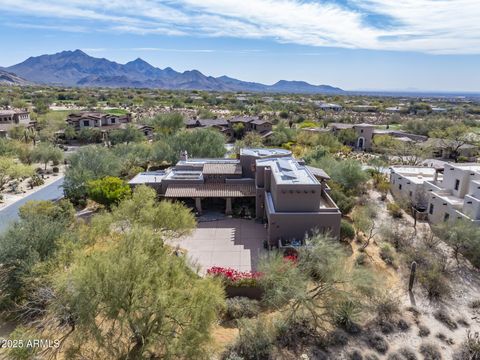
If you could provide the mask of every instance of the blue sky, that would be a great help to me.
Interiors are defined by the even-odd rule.
[[[377,90],[480,91],[480,2],[476,0],[315,0],[129,0],[0,0],[0,42],[4,51],[0,59],[0,66],[8,66],[23,61],[26,57],[80,48],[92,56],[106,58],[123,63],[139,57],[158,67],[171,67],[179,71],[196,69],[213,76],[227,75],[244,80],[273,83],[280,79],[303,80],[317,84],[329,84],[351,90]]]

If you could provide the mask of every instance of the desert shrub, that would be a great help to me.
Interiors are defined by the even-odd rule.
[[[369,354],[365,356],[365,360],[379,360],[379,357],[375,354]]]
[[[52,172],[55,173],[59,173],[59,168],[56,166],[55,165],[52,169]]]
[[[366,264],[367,260],[367,255],[365,253],[361,253],[356,257],[355,262],[355,264],[359,266],[362,266]]]
[[[470,302],[469,307],[471,307],[473,309],[479,309],[480,307],[480,299],[476,300],[474,300]]]
[[[400,349],[399,350],[398,352],[402,355],[404,360],[417,360],[417,357],[415,353],[412,349],[405,347],[404,347]]]
[[[402,218],[403,214],[402,209],[398,204],[394,203],[388,203],[387,205],[387,209],[390,215],[394,218]]]
[[[381,332],[385,335],[391,334],[391,333],[395,332],[396,329],[394,323],[384,320],[379,320],[377,323],[377,325]]]
[[[478,332],[476,332],[473,334],[469,331],[468,331],[466,340],[462,343],[458,351],[454,355],[454,360],[480,360],[480,336]]]
[[[450,295],[451,291],[451,288],[445,275],[439,264],[434,264],[429,268],[423,268],[418,277],[418,281],[427,293],[428,298],[435,300],[439,300],[446,297]]]
[[[387,342],[383,336],[377,333],[370,333],[366,335],[366,341],[369,346],[376,351],[381,354],[385,354],[388,351],[389,347]]]
[[[260,311],[259,301],[255,300],[244,297],[235,297],[226,300],[226,310],[225,317],[229,320],[233,320],[243,318],[251,318],[257,316]]]
[[[354,239],[355,235],[355,231],[353,226],[347,221],[343,219],[341,221],[340,232],[340,236],[341,240],[345,241],[349,241]]]
[[[28,185],[32,188],[36,186],[40,186],[44,184],[44,180],[39,176],[38,175],[33,175],[30,179],[29,178]]]
[[[470,325],[469,323],[465,318],[461,317],[462,318],[457,318],[456,322],[460,325],[467,328],[471,326]]]
[[[247,319],[239,320],[239,335],[236,341],[227,351],[224,355],[224,359],[231,358],[232,360],[232,356],[236,355],[245,360],[268,359],[273,347],[274,332],[268,322],[263,319],[257,319],[253,320]]]
[[[394,267],[396,267],[395,260],[395,256],[393,248],[388,244],[383,244],[380,249],[380,250],[379,254],[382,260],[388,265]]]
[[[302,346],[315,344],[320,340],[317,331],[310,320],[305,317],[293,317],[281,322],[277,324],[276,337],[276,344],[282,347],[295,350]]]
[[[418,325],[419,330],[418,335],[421,337],[426,337],[430,335],[430,330],[429,328],[425,326],[420,324],[421,325]]]
[[[436,310],[433,314],[436,320],[437,320],[447,327],[448,329],[452,331],[457,329],[459,327],[458,326],[454,320],[453,320],[445,309]]]
[[[389,292],[384,292],[386,293],[380,295],[375,298],[373,304],[375,313],[376,313],[379,319],[390,320],[392,317],[400,312],[399,303],[398,298],[394,294]]]
[[[362,310],[359,304],[353,301],[349,300],[345,300],[338,303],[334,312],[334,320],[337,325],[345,329],[349,329],[354,326],[356,321],[358,320]]]
[[[410,328],[410,323],[409,323],[405,320],[404,319],[400,319],[397,323],[397,328],[401,331],[408,331]]]
[[[351,351],[348,355],[348,359],[353,360],[363,360],[363,356],[360,351],[355,349],[356,350]]]
[[[424,359],[425,360],[441,360],[442,358],[441,353],[439,349],[436,345],[429,343],[424,343],[420,345],[419,352],[423,355]]]
[[[399,353],[395,352],[394,353],[390,353],[387,357],[387,360],[404,360],[403,356]]]
[[[328,344],[332,346],[344,346],[348,344],[349,339],[349,335],[342,329],[335,329],[335,330],[331,332],[328,336]]]

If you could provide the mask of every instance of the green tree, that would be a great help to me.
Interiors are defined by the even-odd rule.
[[[475,136],[468,127],[462,124],[459,124],[448,127],[443,130],[435,130],[430,132],[429,136],[431,137],[440,139],[440,143],[443,148],[447,150],[452,158],[457,161],[460,154],[459,149],[466,144],[475,142]]]
[[[480,267],[480,246],[479,242],[480,236],[480,228],[471,221],[464,219],[457,220],[437,225],[434,228],[434,232],[452,248],[454,256],[458,264],[460,260],[458,255],[463,254],[475,267]]]
[[[81,149],[74,154],[69,159],[70,165],[66,170],[64,182],[64,191],[66,196],[75,203],[87,197],[87,183],[91,180],[99,179],[108,176],[119,176],[122,169],[121,160],[117,157],[107,148],[94,146],[89,146]]]
[[[104,358],[126,359],[155,358],[169,359],[190,358],[208,358],[206,346],[210,339],[210,331],[224,305],[224,296],[221,284],[210,278],[201,278],[192,273],[186,264],[184,258],[172,255],[170,249],[161,245],[161,237],[143,228],[139,228],[132,232],[116,237],[106,250],[102,249],[90,251],[88,256],[78,256],[67,275],[58,281],[57,290],[63,302],[71,309],[75,324],[76,341],[80,345],[87,341],[97,346],[97,356]]]
[[[358,136],[357,132],[353,129],[343,129],[339,131],[337,136],[339,141],[343,144],[351,146],[355,144],[357,140]]]
[[[101,179],[96,180],[92,180],[87,183],[87,189],[88,197],[96,202],[105,206],[109,208],[114,204],[118,204],[121,200],[129,195],[131,191],[129,185],[125,183],[121,178],[108,176]]]
[[[28,290],[27,286],[35,266],[39,263],[46,261],[52,258],[58,248],[59,240],[65,233],[67,228],[73,220],[74,209],[67,201],[56,204],[41,202],[29,202],[20,208],[20,220],[9,227],[0,237],[0,246],[2,250],[0,254],[0,263],[6,272],[4,280],[0,286],[0,307],[11,307],[14,302],[18,303],[28,295]]]
[[[0,190],[6,185],[8,181],[30,176],[34,175],[34,169],[30,166],[17,163],[13,158],[5,157],[0,157]]]
[[[111,131],[108,136],[111,143],[113,145],[125,143],[128,144],[134,142],[142,142],[145,138],[143,133],[134,126],[130,124],[124,129],[116,129]]]
[[[181,130],[185,127],[184,117],[181,113],[175,112],[170,113],[160,114],[153,118],[146,121],[149,124],[154,127],[155,131],[160,134],[167,135],[171,135],[176,133]]]
[[[32,158],[34,162],[38,162],[43,163],[46,171],[49,162],[58,163],[63,160],[64,155],[63,151],[59,148],[52,145],[48,143],[42,143],[34,148],[32,152]]]
[[[372,239],[376,236],[379,229],[375,221],[376,213],[376,209],[372,206],[363,206],[356,208],[352,216],[353,221],[355,228],[357,232],[357,238],[362,231],[365,237],[364,242],[362,249],[366,249],[370,243]]]
[[[79,132],[78,130],[77,136],[76,136],[78,140],[84,143],[98,143],[102,141],[103,137],[103,136],[102,132],[98,129],[82,128]]]
[[[225,144],[225,137],[217,131],[213,129],[195,129],[191,131],[183,131],[178,133],[174,136],[164,139],[169,145],[175,155],[175,161],[179,158],[181,151],[186,150],[191,157],[206,158],[212,158],[223,157],[226,151],[224,144]]]
[[[297,262],[286,261],[282,256],[270,256],[260,264],[260,271],[262,272],[261,283],[265,291],[264,302],[271,307],[284,309],[289,313],[288,318],[307,318],[311,320],[315,329],[325,331],[333,324],[340,324],[348,327],[359,318],[357,311],[348,318],[342,312],[345,303],[352,304],[358,310],[366,310],[370,299],[374,293],[375,280],[370,272],[357,268],[347,266],[348,259],[344,251],[336,241],[325,236],[317,234],[307,240],[309,246],[300,248]]]

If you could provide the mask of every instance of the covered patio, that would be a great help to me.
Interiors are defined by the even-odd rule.
[[[201,184],[170,184],[166,190],[165,194],[165,198],[175,198],[179,199],[184,198],[191,198],[195,200],[195,207],[197,212],[201,215],[203,210],[202,205],[202,200],[210,198],[225,199],[225,214],[229,215],[232,214],[232,199],[238,198],[255,197],[255,186],[251,183],[245,184],[213,183],[205,183]]]

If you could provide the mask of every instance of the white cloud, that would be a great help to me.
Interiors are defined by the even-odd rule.
[[[38,18],[41,26],[56,26],[50,20],[61,19],[63,28],[69,22],[80,30],[84,29],[142,34],[159,34],[175,36],[189,35],[203,37],[268,38],[279,42],[315,46],[325,46],[382,50],[394,50],[413,51],[440,54],[480,54],[480,1],[473,0],[349,0],[349,7],[329,1],[279,0],[71,0],[0,0],[0,11],[28,15],[31,23],[33,17]],[[96,26],[86,26],[82,23],[91,21]]]

